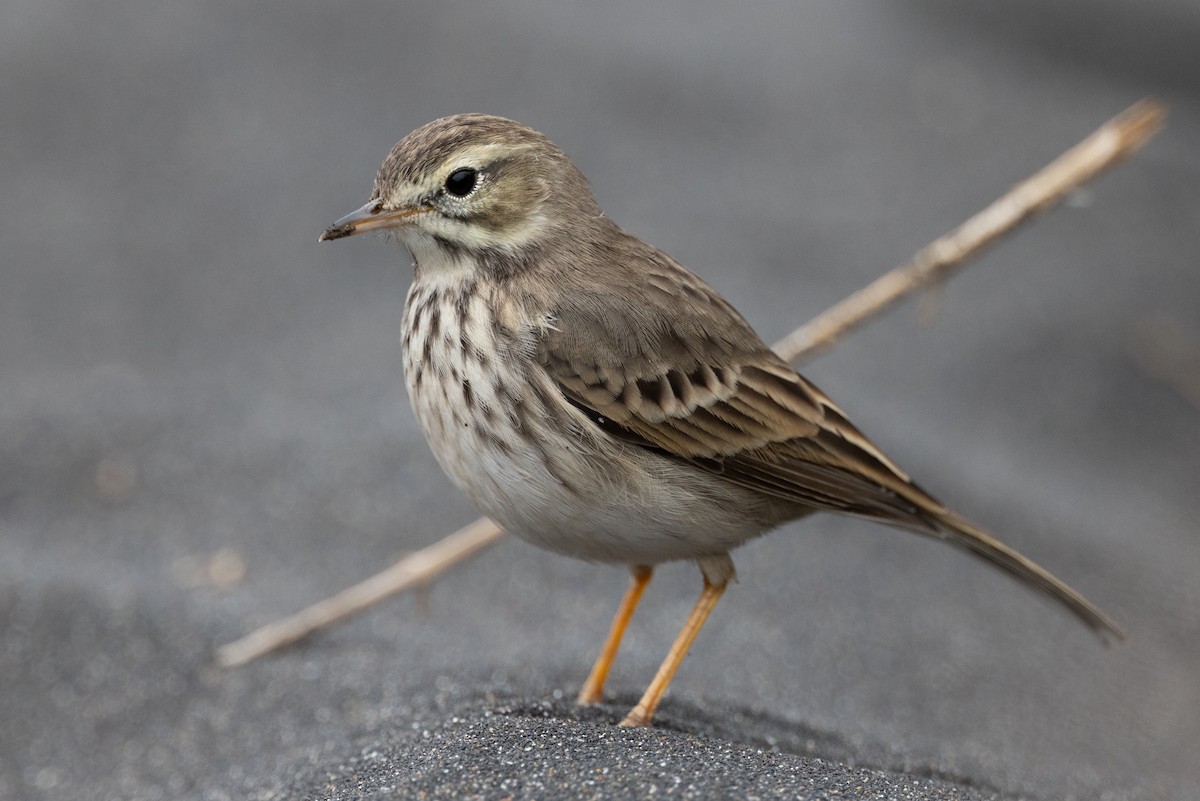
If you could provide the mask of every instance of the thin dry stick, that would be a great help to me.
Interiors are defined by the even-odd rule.
[[[1080,143],[945,236],[925,247],[908,263],[893,270],[821,314],[774,345],[774,350],[791,363],[827,348],[845,334],[915,290],[937,280],[948,278],[957,268],[1032,217],[1056,204],[1069,192],[1090,181],[1139,149],[1165,125],[1166,106],[1152,99],[1144,99],[1112,119]],[[408,588],[425,584],[444,571],[504,538],[504,531],[484,517],[367,580],[294,615],[268,625],[217,650],[217,664],[236,667],[285,646]]]
[[[833,345],[843,335],[921,286],[950,276],[953,271],[1029,219],[1059,202],[1067,193],[1089,182],[1139,149],[1165,125],[1166,107],[1154,99],[1144,99],[1101,126],[1091,135],[955,229],[919,251],[910,262],[886,274],[796,330],[775,345],[775,350],[788,361],[810,356]]]
[[[230,667],[243,665],[261,656],[302,639],[309,634],[365,609],[403,590],[424,584],[451,566],[465,560],[502,537],[505,533],[489,519],[481,518],[468,526],[401,560],[389,568],[360,583],[288,617],[278,620],[218,649],[216,659],[219,666]]]

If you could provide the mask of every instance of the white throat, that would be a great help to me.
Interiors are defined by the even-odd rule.
[[[395,231],[395,237],[412,255],[422,279],[458,280],[473,272],[475,265],[468,251],[448,249],[442,245],[429,232],[415,227]]]

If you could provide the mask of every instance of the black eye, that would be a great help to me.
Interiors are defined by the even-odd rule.
[[[453,172],[446,180],[444,185],[447,192],[452,195],[458,197],[465,197],[473,191],[477,183],[477,174],[476,170],[469,168],[462,168]]]

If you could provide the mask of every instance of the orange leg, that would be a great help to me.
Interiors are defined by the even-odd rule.
[[[650,725],[651,720],[677,670],[690,649],[702,626],[724,592],[727,582],[716,585],[705,578],[703,590],[687,621],[658,670],[656,675],[638,703],[621,723],[621,727],[641,727]]]
[[[602,700],[603,688],[610,668],[619,648],[624,633],[645,589],[652,577],[653,569],[648,566],[641,565],[633,567],[631,581],[611,625],[607,638],[577,698],[578,704],[594,704]]]

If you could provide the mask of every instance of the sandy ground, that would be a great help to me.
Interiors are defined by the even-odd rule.
[[[991,13],[954,2],[687,4],[428,4],[8,2],[0,20],[0,721],[0,797],[15,799],[475,798],[1183,798],[1200,783],[1200,400],[1200,73],[1194,61],[1200,14],[1193,0],[1011,2]],[[1080,588],[1126,626],[1129,644],[1105,650],[1070,617],[949,548],[860,522],[821,518],[786,528],[735,553],[740,575],[682,669],[653,731],[621,731],[613,725],[649,679],[700,587],[691,565],[661,569],[614,671],[611,704],[579,712],[571,704],[626,581],[622,570],[571,562],[511,541],[449,574],[422,597],[399,599],[290,651],[232,672],[212,666],[214,646],[351,584],[476,517],[429,456],[404,396],[398,340],[408,256],[375,239],[317,246],[322,228],[366,199],[376,165],[399,136],[439,115],[474,110],[510,115],[545,131],[585,170],[609,215],[709,278],[771,341],[916,250],[1139,97],[1152,92],[1172,105],[1171,127],[1143,155],[994,251],[928,300],[929,326],[910,302],[806,367],[806,372],[923,484]]]

